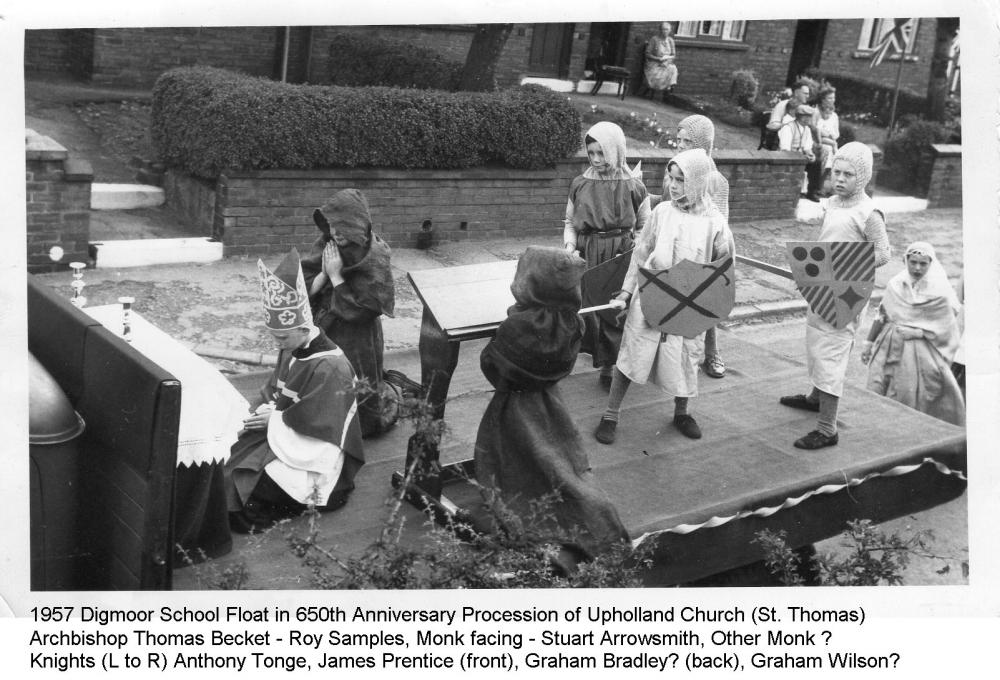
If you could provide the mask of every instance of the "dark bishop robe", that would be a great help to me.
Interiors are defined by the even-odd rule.
[[[262,388],[260,404],[274,401],[276,414],[272,415],[267,431],[244,431],[234,445],[226,472],[231,477],[229,510],[240,510],[247,502],[264,473],[295,503],[303,505],[313,501],[321,510],[327,506],[339,506],[354,485],[353,479],[365,461],[354,392],[354,373],[342,350],[321,332],[307,346],[279,354],[279,362],[266,385]]]

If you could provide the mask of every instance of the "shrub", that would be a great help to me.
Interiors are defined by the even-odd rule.
[[[342,86],[382,86],[457,91],[464,64],[446,58],[432,50],[371,35],[339,33],[331,37],[329,67],[329,83]]]
[[[195,175],[212,179],[223,172],[275,168],[343,167],[462,168],[497,161],[519,168],[541,168],[573,153],[579,147],[580,116],[565,99],[543,89],[523,88],[495,93],[453,93],[429,90],[376,87],[359,88],[287,84],[206,67],[172,69],[161,76],[154,85],[151,126],[153,143],[162,162]]]
[[[733,72],[730,93],[731,100],[736,104],[747,110],[752,110],[759,91],[759,80],[753,71],[742,69]]]
[[[801,568],[805,567],[817,574],[820,586],[859,586],[902,585],[905,570],[912,555],[940,560],[947,559],[929,552],[930,544],[933,540],[933,533],[928,530],[919,531],[906,538],[894,533],[888,535],[870,520],[863,519],[849,521],[843,535],[849,550],[844,556],[816,555],[808,559],[813,564],[803,565],[800,556],[790,549],[785,541],[785,531],[776,533],[766,530],[757,533],[755,541],[765,553],[765,562],[768,568],[784,585],[795,586],[807,584],[801,577]],[[947,566],[940,573],[947,571]]]
[[[850,142],[857,141],[856,132],[854,126],[840,119],[839,124],[839,129],[840,135],[837,141],[838,148]]]
[[[793,82],[803,82],[809,86],[809,92],[810,102],[814,101],[818,92],[821,87],[821,82],[822,78],[813,69],[809,69],[806,73],[801,74],[796,77]]]
[[[820,76],[818,71],[816,75],[837,89],[836,107],[840,117],[884,126],[888,124],[891,112],[894,90],[893,86],[888,86],[830,73],[825,73]],[[921,114],[926,106],[926,97],[901,90],[898,96],[896,111],[896,119],[908,113]]]
[[[926,191],[925,182],[927,173],[923,166],[922,159],[931,144],[950,142],[952,138],[951,132],[944,124],[926,120],[915,120],[885,144],[884,164],[892,168],[891,174],[895,175],[896,185],[899,189],[916,190],[919,195]]]

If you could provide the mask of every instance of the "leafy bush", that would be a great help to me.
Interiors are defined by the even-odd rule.
[[[463,168],[499,161],[518,168],[541,168],[571,154],[579,147],[580,116],[563,97],[541,88],[522,88],[493,93],[453,93],[430,90],[372,87],[360,88],[287,84],[208,67],[189,67],[167,71],[154,84],[151,125],[153,142],[160,161],[199,177],[213,178],[224,172],[276,168],[344,167]]]
[[[934,535],[928,530],[917,532],[906,539],[895,533],[887,536],[883,530],[869,520],[854,520],[849,522],[843,534],[850,551],[842,557],[827,555],[816,555],[810,559],[813,564],[801,565],[802,554],[791,550],[785,541],[785,532],[773,532],[766,530],[757,533],[754,541],[764,550],[766,567],[785,585],[793,586],[806,584],[800,575],[803,565],[819,574],[819,584],[830,586],[859,586],[902,585],[904,571],[913,555],[942,560],[946,558],[927,552]]]
[[[891,113],[894,87],[865,81],[850,77],[831,73],[822,73],[815,71],[814,77],[824,81],[836,88],[837,94],[836,108],[841,118],[861,122],[868,122],[883,126],[888,124]],[[921,114],[926,106],[926,98],[901,89],[898,96],[896,111],[897,119],[906,113]]]
[[[730,91],[730,97],[733,102],[745,109],[752,110],[759,91],[759,80],[753,71],[743,69],[732,72],[732,79]]]
[[[892,137],[885,145],[884,165],[892,168],[891,175],[895,175],[896,189],[913,190],[922,195],[927,189],[925,185],[929,175],[922,161],[930,145],[949,142],[953,139],[951,130],[942,123],[917,119],[913,121],[899,133]]]
[[[339,33],[331,37],[329,68],[329,82],[334,85],[347,86],[382,86],[427,89],[437,89],[453,91],[458,89],[464,64],[444,57],[436,51],[397,41],[389,40],[373,35]]]
[[[839,129],[840,135],[837,142],[838,144],[838,148],[846,144],[857,140],[856,132],[854,126],[841,119],[839,122]]]

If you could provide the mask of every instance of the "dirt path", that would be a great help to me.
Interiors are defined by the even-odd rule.
[[[135,183],[135,170],[128,165],[134,155],[150,156],[150,145],[148,141],[150,92],[146,91],[93,87],[86,84],[63,81],[31,79],[25,82],[25,127],[52,138],[74,155],[90,162],[94,171],[94,181],[100,183]]]

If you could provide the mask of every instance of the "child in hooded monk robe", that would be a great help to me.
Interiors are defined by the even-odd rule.
[[[481,369],[496,391],[480,423],[475,446],[475,466],[478,483],[497,494],[508,510],[527,518],[532,502],[556,493],[557,499],[548,511],[549,515],[531,527],[561,542],[574,557],[589,557],[629,537],[614,506],[596,483],[582,441],[557,384],[573,370],[584,326],[578,313],[581,303],[580,280],[586,264],[578,256],[557,249],[531,246],[520,259],[511,289],[516,302],[481,355]]]
[[[641,231],[649,216],[649,198],[640,173],[628,168],[626,161],[626,139],[621,127],[609,122],[599,122],[586,133],[585,140],[590,165],[583,174],[575,178],[571,184],[565,215],[563,241],[567,252],[579,252],[590,269],[632,249],[636,233]],[[599,378],[604,387],[610,386],[612,373],[621,341],[621,327],[607,321],[596,314],[589,314],[584,321],[586,328],[580,351],[591,354],[594,367],[600,369]]]
[[[391,270],[389,246],[373,231],[368,203],[364,195],[356,189],[347,189],[339,192],[322,207],[314,212],[314,219],[325,235],[318,239],[309,255],[301,261],[316,325],[345,352],[359,378],[366,382],[372,392],[359,394],[359,410],[362,435],[369,438],[390,428],[397,418],[398,404],[393,391],[384,381],[383,370],[384,345],[381,315],[392,317],[394,309],[394,283]]]

